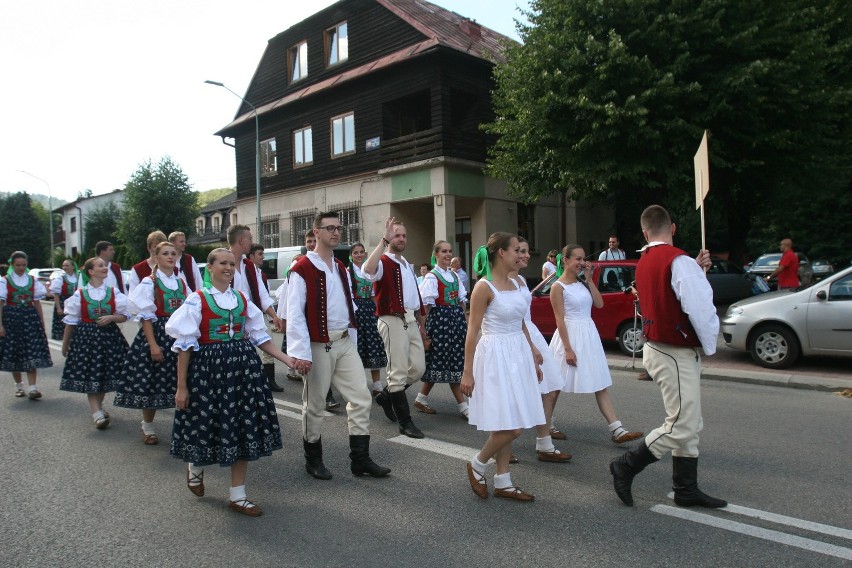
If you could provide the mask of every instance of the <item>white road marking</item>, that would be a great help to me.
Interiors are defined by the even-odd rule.
[[[277,416],[283,416],[297,420],[301,421],[302,417],[301,413],[295,413],[287,410],[281,409],[277,409]]]
[[[721,513],[731,513],[753,518],[765,520],[777,524],[787,525],[809,531],[846,539],[852,540],[852,530],[841,528],[782,515],[736,505],[730,504],[726,507],[718,510]],[[667,497],[674,499],[674,493],[670,492]]]
[[[650,511],[682,519],[770,541],[852,561],[852,549],[838,546],[776,531],[750,525],[684,509],[665,505],[654,505]]]
[[[388,439],[388,441],[432,452],[467,461],[480,450],[430,438],[416,439],[401,435],[396,437]]]
[[[282,399],[273,397],[274,402],[278,405],[297,409],[301,411],[302,407],[302,404],[293,403]]]

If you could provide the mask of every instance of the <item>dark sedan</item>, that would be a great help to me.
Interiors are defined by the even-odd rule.
[[[754,276],[750,275],[742,268],[727,260],[713,257],[711,260],[713,264],[707,272],[707,278],[713,291],[714,303],[721,304],[731,303],[749,297],[753,294]]]

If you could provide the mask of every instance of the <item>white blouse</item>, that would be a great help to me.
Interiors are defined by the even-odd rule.
[[[133,288],[128,297],[128,309],[135,316],[134,321],[140,321],[144,320],[153,321],[157,319],[156,310],[154,284],[150,277],[145,277],[137,286]],[[178,280],[178,276],[174,275],[169,276],[157,269],[157,278],[161,281],[164,286],[170,290],[177,290],[179,287]],[[184,283],[185,290],[189,291],[185,281]]]
[[[435,305],[438,294],[438,281],[435,275],[430,271],[424,276],[419,288],[423,304]],[[458,298],[461,303],[465,303],[467,299],[467,293],[464,285],[456,273],[449,268],[445,270],[436,265],[434,269],[439,272],[446,281],[450,282],[457,281],[459,285]]]
[[[176,339],[171,350],[175,352],[192,350],[196,351],[200,349],[198,341],[201,335],[202,309],[202,302],[200,292],[190,294],[186,300],[169,319],[165,328],[166,333]],[[267,330],[264,315],[250,299],[246,298],[247,316],[243,330],[246,337],[256,346],[271,340]],[[218,307],[229,310],[235,308],[238,303],[236,292],[229,288],[224,293],[213,287],[203,289],[210,294]]]
[[[12,272],[0,278],[0,300],[7,301],[7,292],[8,288],[7,283],[7,279],[11,277],[12,282],[16,285],[20,287],[27,285],[29,277],[29,274],[25,272],[24,274],[19,276],[16,272]],[[39,301],[44,299],[46,295],[46,290],[43,284],[33,276],[34,282],[34,301]]]
[[[78,278],[76,274],[69,275],[63,271],[61,275],[53,279],[50,283],[50,292],[57,295],[61,294],[64,280],[65,278],[69,282],[72,293],[76,288]]]
[[[81,298],[82,290],[86,290],[91,299],[97,301],[103,300],[106,296],[106,284],[103,284],[99,287],[94,287],[90,282],[81,289],[77,289],[74,294],[65,301],[63,323],[70,325],[77,325],[81,319]],[[117,288],[113,288],[115,300],[115,314],[123,315],[129,319],[130,315],[128,308],[127,297],[121,292]]]

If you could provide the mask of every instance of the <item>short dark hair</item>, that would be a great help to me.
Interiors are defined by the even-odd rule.
[[[103,251],[107,250],[109,247],[113,247],[113,243],[106,241],[100,241],[96,243],[96,255],[100,255]]]
[[[322,225],[322,220],[328,218],[339,218],[339,214],[337,212],[333,212],[329,211],[330,212],[321,212],[316,215],[314,219],[313,226],[314,229],[320,228]]]
[[[315,233],[314,235],[313,229],[311,229],[307,231],[304,236],[305,239],[312,238],[316,238]]]
[[[651,205],[642,212],[640,220],[641,228],[650,234],[655,235],[659,234],[671,226],[672,222],[668,211],[660,205]]]
[[[249,251],[249,255],[253,255],[255,253],[259,251],[263,252],[265,248],[262,244],[258,243],[253,243],[250,248]]]

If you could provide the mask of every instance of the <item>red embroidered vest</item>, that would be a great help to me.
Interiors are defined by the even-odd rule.
[[[355,270],[354,265],[351,265],[349,269],[352,290],[355,298],[364,299],[368,299],[372,298],[373,286],[371,282],[365,279],[358,277]]]
[[[118,289],[123,292],[125,291],[125,284],[123,280],[123,275],[120,266],[114,262],[110,262],[109,269],[113,274],[116,280]]]
[[[91,298],[85,288],[80,290],[81,302],[81,321],[85,323],[96,323],[98,318],[102,316],[111,315],[116,312],[115,295],[114,289],[110,286],[105,286],[105,296],[102,300],[98,301]]]
[[[216,303],[213,295],[202,289],[196,293],[200,295],[202,311],[202,320],[200,326],[199,344],[208,344],[238,340],[244,338],[244,327],[247,316],[247,300],[240,290],[231,290],[237,297],[237,305],[232,309],[221,308]]]
[[[154,301],[156,308],[156,317],[169,317],[180,307],[186,298],[186,286],[181,278],[177,278],[178,286],[177,290],[172,290],[163,285],[159,277],[154,284]]]
[[[190,290],[194,291],[197,290],[197,284],[195,281],[195,277],[193,269],[193,258],[190,254],[182,253],[179,263],[179,268]]]
[[[74,292],[77,286],[77,282],[69,282],[65,273],[61,276],[63,283],[60,292],[60,297],[67,298],[71,296]]]
[[[242,258],[243,266],[242,275],[247,280],[251,294],[253,303],[262,311],[263,311],[260,300],[259,283],[255,264],[250,260],[246,258]]]
[[[438,295],[435,301],[436,306],[456,306],[460,305],[459,296],[459,277],[453,272],[453,282],[447,281],[437,269],[433,269],[431,272],[437,281],[438,289]]]
[[[389,315],[401,316],[405,314],[405,310],[402,285],[401,265],[391,259],[387,255],[383,255],[380,260],[383,267],[383,274],[381,279],[375,282],[376,300],[377,305],[376,316]],[[422,300],[420,300],[419,311],[423,312]]]
[[[639,294],[644,335],[648,340],[678,346],[700,346],[700,342],[688,317],[682,310],[681,306],[671,286],[672,272],[672,261],[686,252],[670,245],[657,245],[647,248],[643,253],[636,267],[636,287]]]
[[[326,280],[326,273],[315,266],[308,257],[304,256],[299,259],[290,271],[299,274],[306,283],[306,296],[305,313],[307,325],[311,342],[329,343],[330,339],[328,333],[327,310],[327,296],[328,288]],[[357,328],[351,292],[348,281],[346,268],[340,260],[335,258],[337,272],[342,284],[349,317],[349,328]]]
[[[132,269],[137,275],[140,281],[146,277],[150,276],[152,273],[152,269],[148,263],[146,259],[136,264],[133,265]]]
[[[35,280],[31,275],[27,275],[27,284],[20,287],[14,283],[11,274],[6,276],[7,290],[7,298],[6,303],[10,306],[29,306],[33,305],[35,288]]]

